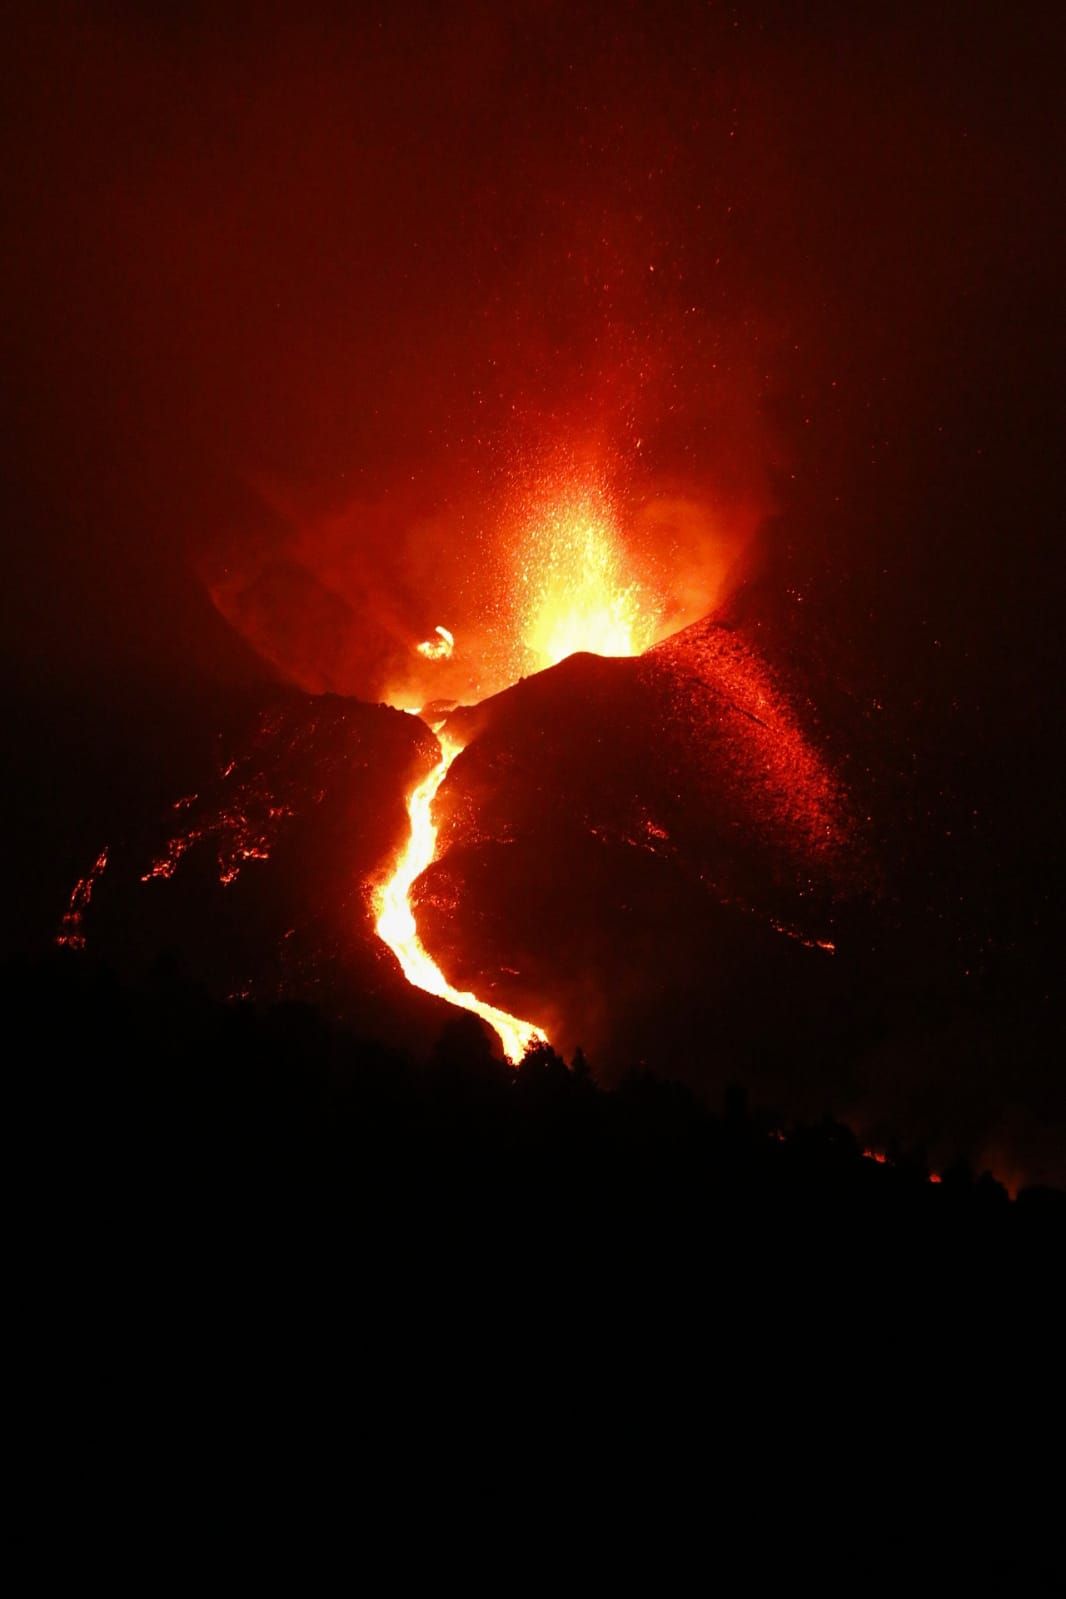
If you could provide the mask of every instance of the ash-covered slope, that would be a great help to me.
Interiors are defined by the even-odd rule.
[[[564,1050],[581,1041],[608,1074],[641,1060],[684,1072],[703,1033],[712,1034],[726,1070],[775,1053],[807,1015],[812,1023],[828,1001],[841,909],[867,882],[845,797],[768,668],[737,633],[707,620],[636,660],[575,656],[471,710],[454,712],[447,726],[467,741],[438,797],[440,857],[416,886],[419,923],[426,943],[454,983],[543,1024]]]
[[[963,1157],[1014,1184],[1063,1181],[1063,1095],[1055,1028],[1034,981],[989,968],[1003,934],[985,878],[958,878],[957,905],[971,917],[947,916],[942,895],[932,907],[927,839],[894,765],[905,753],[871,723],[862,704],[831,681],[818,709],[789,691],[744,627],[706,619],[635,660],[577,656],[475,708],[454,713],[448,725],[467,741],[439,794],[440,855],[414,887],[422,936],[451,981],[543,1026],[564,1053],[583,1043],[598,1074],[609,1079],[641,1062],[714,1093],[730,1078],[744,1082],[755,1098],[805,1118],[832,1111],[876,1147],[923,1146],[938,1167]]]
[[[192,976],[219,997],[311,1000],[366,1033],[422,1050],[436,1037],[451,1011],[408,986],[373,931],[372,884],[393,859],[406,834],[405,792],[437,759],[437,746],[419,719],[343,697],[273,690],[249,719],[244,733],[221,742],[213,768],[188,774],[195,788],[176,798],[167,814],[126,840],[109,841],[105,863],[65,919],[61,939],[85,947],[126,971],[172,952]]]

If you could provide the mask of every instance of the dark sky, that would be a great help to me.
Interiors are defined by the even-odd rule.
[[[971,4],[531,4],[7,6],[3,19],[3,325],[4,671],[9,702],[76,706],[81,751],[134,742],[133,686],[164,681],[211,695],[264,669],[209,604],[206,581],[276,561],[317,592],[345,544],[341,597],[355,619],[415,633],[438,622],[437,593],[456,604],[485,557],[478,533],[521,476],[560,448],[600,461],[633,501],[665,491],[701,497],[728,523],[760,524],[748,558],[750,610],[814,696],[847,693],[865,741],[854,759],[875,795],[913,825],[911,872],[935,917],[967,915],[969,950],[987,923],[1044,1002],[1056,970],[1052,918],[1061,880],[1058,452],[1061,438],[1060,77],[1052,7]],[[293,602],[275,626],[316,644],[316,613]],[[341,686],[373,693],[371,631]]]
[[[8,648],[58,678],[130,665],[238,669],[205,616],[198,574],[248,546],[282,545],[292,530],[361,506],[367,584],[388,570],[393,527],[378,532],[383,502],[415,519],[486,508],[515,459],[563,436],[625,458],[642,438],[638,477],[700,483],[707,494],[776,502],[783,526],[766,532],[761,551],[776,575],[806,587],[881,670],[897,663],[908,629],[930,629],[998,691],[1004,647],[1024,628],[1012,669],[1031,693],[1054,543],[1047,504],[1056,313],[1053,37],[1046,7],[609,5],[535,4],[438,7],[35,6],[8,10],[5,41],[4,460],[12,613]],[[405,619],[418,626],[422,571],[395,577]]]

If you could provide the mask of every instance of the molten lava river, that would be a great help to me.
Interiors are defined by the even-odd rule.
[[[499,1036],[507,1059],[516,1065],[534,1042],[547,1042],[546,1034],[536,1025],[519,1019],[451,986],[420,941],[409,893],[417,877],[431,864],[436,852],[437,830],[432,818],[432,805],[450,767],[463,746],[444,735],[440,737],[441,758],[426,777],[412,789],[406,800],[411,833],[393,872],[379,893],[376,933],[396,954],[408,982],[479,1016],[493,1027]]]
[[[515,681],[527,665],[541,671],[578,652],[617,657],[638,655],[655,640],[659,612],[635,583],[626,582],[620,543],[609,513],[593,500],[577,498],[551,508],[531,530],[530,555],[518,569],[516,586],[520,596],[519,645],[513,653]],[[433,819],[434,801],[463,745],[438,721],[430,723],[440,742],[440,760],[406,797],[410,834],[390,876],[376,893],[376,933],[396,956],[409,983],[481,1017],[496,1031],[507,1059],[517,1065],[532,1045],[549,1041],[538,1025],[511,1015],[450,984],[421,941],[411,901],[411,887],[436,857],[437,829]],[[448,628],[437,626],[434,639],[415,646],[424,659],[441,660],[450,657],[456,640]],[[422,712],[401,706],[414,715]]]

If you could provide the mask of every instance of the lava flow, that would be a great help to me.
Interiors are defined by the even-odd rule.
[[[516,570],[519,612],[515,619],[523,643],[514,677],[533,660],[539,670],[581,651],[607,656],[637,655],[654,640],[657,614],[635,583],[625,581],[622,547],[610,508],[594,496],[577,493],[540,509],[529,522]],[[410,900],[412,884],[434,859],[438,832],[432,818],[433,801],[462,745],[445,733],[440,739],[441,759],[407,797],[410,837],[390,877],[378,892],[376,932],[396,955],[409,983],[483,1017],[496,1031],[508,1060],[517,1065],[533,1042],[549,1042],[541,1028],[514,1017],[450,985],[421,942]],[[444,660],[451,656],[455,640],[448,628],[436,627],[437,638],[415,646],[425,659]]]
[[[379,892],[376,932],[396,955],[409,983],[481,1017],[499,1034],[506,1057],[516,1065],[534,1042],[547,1043],[546,1034],[538,1028],[451,986],[421,943],[410,901],[410,890],[417,877],[433,862],[438,832],[432,818],[432,805],[449,768],[463,746],[444,735],[440,738],[441,758],[428,774],[410,793],[406,802],[411,834],[392,875]]]

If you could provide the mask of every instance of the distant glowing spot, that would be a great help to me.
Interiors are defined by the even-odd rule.
[[[438,635],[436,639],[425,641],[417,645],[418,652],[427,658],[435,660],[450,657],[454,647],[454,638],[452,633],[442,626],[437,626],[434,631]]]

